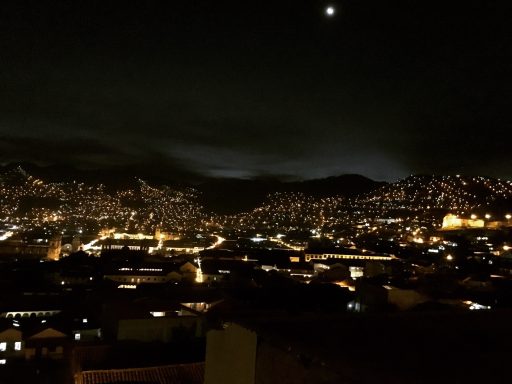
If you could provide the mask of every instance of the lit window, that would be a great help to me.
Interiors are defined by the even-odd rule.
[[[0,351],[6,351],[7,343],[5,342],[1,342],[0,345]]]
[[[16,351],[20,351],[21,349],[21,342],[15,342],[14,344],[14,348]]]
[[[74,335],[74,339],[78,341],[78,339],[79,341],[81,337],[80,333],[75,333]]]
[[[5,365],[6,363],[6,359],[0,359],[0,365]]]
[[[83,323],[87,323],[88,322],[87,318],[83,318],[82,321]]]

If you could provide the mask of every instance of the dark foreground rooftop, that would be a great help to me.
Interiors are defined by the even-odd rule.
[[[241,319],[236,322],[257,333],[259,348],[264,343],[296,360],[306,370],[316,369],[328,371],[344,383],[493,383],[509,382],[512,378],[509,363],[509,354],[512,337],[509,326],[512,322],[512,311],[477,311],[464,313],[456,312],[379,314],[359,316],[310,316],[255,319]]]
[[[204,375],[204,363],[194,363],[190,364],[184,364],[152,367],[125,369],[108,370],[86,371],[81,372],[75,376],[75,384],[98,384],[121,383],[140,383],[163,384],[180,384],[184,383],[195,384],[202,384]]]

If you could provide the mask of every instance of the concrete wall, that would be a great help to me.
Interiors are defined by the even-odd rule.
[[[235,324],[231,324],[224,330],[213,330],[208,332],[207,337],[206,363],[205,370],[205,384],[255,384],[255,367],[257,348],[257,334]]]

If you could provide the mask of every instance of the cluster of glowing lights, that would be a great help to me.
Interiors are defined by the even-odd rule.
[[[13,175],[0,175],[0,220],[7,220],[11,223],[20,225],[24,230],[46,226],[52,232],[63,230],[78,232],[94,233],[106,226],[114,226],[140,232],[148,232],[160,224],[168,230],[181,231],[202,226],[206,217],[201,206],[196,202],[197,192],[191,189],[178,190],[167,187],[155,188],[140,180],[134,188],[121,190],[109,194],[103,185],[87,185],[83,183],[46,183],[19,170]],[[27,211],[20,214],[20,204],[26,199],[41,199],[43,206],[33,205]],[[45,207],[45,201],[51,201],[53,205],[58,204],[56,208]],[[132,209],[133,202],[141,202],[140,208]],[[15,177],[16,182],[8,182]]]
[[[470,310],[490,310],[491,308],[491,306],[483,305],[475,302],[469,301],[464,301],[464,304],[466,304]]]
[[[137,287],[137,285],[133,284],[122,284],[117,287],[119,289],[136,289]]]
[[[14,183],[2,182],[0,174],[0,221],[20,226],[21,231],[42,228],[49,234],[58,231],[97,233],[102,228],[120,228],[120,233],[136,233],[139,237],[150,238],[143,233],[153,233],[156,227],[174,233],[184,233],[191,230],[200,230],[207,233],[225,229],[266,233],[288,233],[292,231],[316,231],[314,236],[322,237],[340,227],[350,227],[350,232],[343,236],[347,242],[367,233],[378,234],[390,228],[396,233],[392,237],[398,241],[409,238],[409,241],[420,243],[426,240],[423,233],[412,233],[420,227],[441,227],[441,220],[430,212],[437,209],[449,210],[457,215],[468,215],[472,212],[481,211],[484,204],[503,198],[512,198],[512,182],[480,177],[448,176],[413,176],[395,183],[387,185],[371,193],[350,199],[338,196],[323,198],[316,198],[300,193],[276,193],[269,195],[265,204],[251,211],[236,215],[220,216],[207,213],[197,202],[198,192],[191,188],[178,190],[168,187],[153,187],[141,179],[131,188],[109,193],[103,185],[87,185],[83,183],[48,183],[20,171],[16,176],[21,180]],[[59,202],[57,208],[33,207],[22,214],[18,213],[20,205],[24,198],[54,199]],[[473,212],[471,220],[503,220],[503,216],[485,214],[480,218]],[[97,239],[83,246],[83,251],[99,250]],[[277,241],[282,245],[294,249],[301,249],[284,238]],[[406,212],[403,217],[390,217],[391,213],[398,210]],[[325,9],[326,14],[334,15],[337,10],[333,6]],[[210,248],[218,246],[225,240],[217,235],[217,240]],[[159,238],[158,249],[163,249],[164,238]],[[3,232],[0,240],[6,239],[8,232]],[[508,213],[504,216],[509,222],[512,215]]]
[[[119,268],[118,271],[124,271],[122,272],[130,271],[149,272],[161,272],[164,270],[161,268],[139,268],[121,267],[123,268]]]
[[[0,241],[6,240],[12,236],[13,236],[14,232],[10,231],[5,232],[4,234],[0,235]]]

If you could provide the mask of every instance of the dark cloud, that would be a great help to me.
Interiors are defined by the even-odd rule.
[[[374,0],[367,2],[344,1],[339,16],[328,20],[322,15],[323,2],[237,3],[233,1],[125,4],[121,7],[95,2],[85,5],[57,2],[30,7],[3,5],[0,21],[5,33],[0,45],[0,136],[2,140],[2,161],[24,160],[92,167],[133,166],[138,163],[142,168],[167,166],[179,174],[252,177],[274,175],[308,178],[345,173],[359,173],[388,181],[414,172],[443,173],[483,173],[512,178],[508,147],[502,137],[511,127],[508,70],[510,62],[508,3],[474,1],[463,6],[439,1],[418,3],[402,1],[391,4]]]
[[[0,164],[15,162],[28,162],[41,166],[60,166],[64,169],[74,169],[88,171],[93,171],[97,169],[119,173],[119,177],[147,176],[156,181],[184,181],[191,182],[203,179],[201,175],[189,168],[178,159],[154,151],[150,148],[144,149],[110,146],[93,139],[65,139],[54,137],[39,138],[19,137],[0,137]]]

